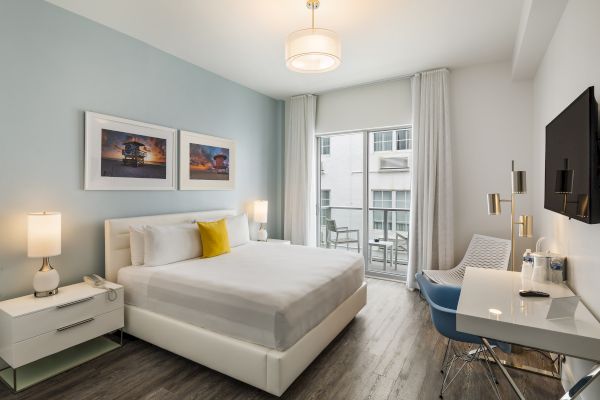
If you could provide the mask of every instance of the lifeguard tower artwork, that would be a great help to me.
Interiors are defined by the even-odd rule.
[[[117,131],[114,130],[102,129],[102,140],[101,175],[107,177],[135,178],[158,179],[166,179],[167,166],[166,151],[167,142],[166,139]]]
[[[189,172],[189,178],[192,180],[229,180],[229,173],[230,153],[228,148],[210,146],[194,143],[190,143]]]

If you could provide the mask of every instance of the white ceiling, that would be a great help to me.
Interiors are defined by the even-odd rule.
[[[46,0],[52,3],[138,39],[164,51],[238,83],[275,98],[282,98],[299,93],[318,93],[332,89],[391,78],[437,67],[455,67],[511,59],[524,0],[321,0],[321,7],[316,13],[316,25],[337,31],[342,38],[342,64],[336,71],[314,75],[299,74],[287,70],[284,60],[284,44],[287,34],[294,30],[310,26],[310,14],[303,0]]]

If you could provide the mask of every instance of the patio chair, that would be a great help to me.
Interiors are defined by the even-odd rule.
[[[397,270],[398,260],[398,256],[399,252],[402,253],[408,254],[408,238],[407,234],[399,232],[396,232],[395,247],[394,254],[395,252],[394,259],[394,265]]]
[[[454,268],[447,270],[424,270],[423,273],[431,280],[437,283],[447,285],[461,286],[467,266],[468,267],[489,268],[501,270],[507,270],[511,252],[511,241],[504,239],[475,234],[472,238],[465,255],[459,264]]]
[[[347,227],[338,227],[334,219],[326,219],[326,241],[328,249],[332,243],[336,249],[338,244],[344,245],[345,243],[347,249],[349,249],[351,243],[356,243],[358,252],[360,253],[360,234],[358,229],[350,229]],[[332,237],[332,233],[335,233],[335,238]],[[355,232],[356,236],[354,237],[350,234],[354,234]]]

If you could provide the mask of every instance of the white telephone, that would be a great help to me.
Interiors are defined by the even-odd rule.
[[[90,275],[92,276],[84,276],[83,278],[84,282],[93,287],[107,290],[107,297],[109,301],[113,301],[117,299],[118,295],[116,291],[112,288],[105,287],[107,281],[103,278],[95,274]]]

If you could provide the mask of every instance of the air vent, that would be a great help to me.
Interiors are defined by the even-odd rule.
[[[380,158],[380,170],[409,170],[408,157],[387,157],[385,158]]]

